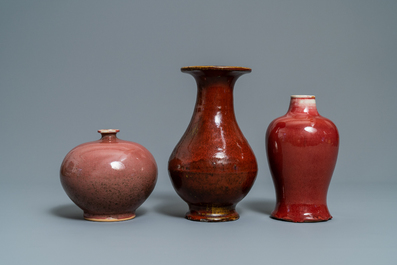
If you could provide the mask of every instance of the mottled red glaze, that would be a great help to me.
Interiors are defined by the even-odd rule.
[[[310,222],[325,221],[332,218],[329,212],[326,201],[328,189],[337,159],[339,140],[338,130],[332,121],[323,117],[318,114],[314,96],[291,96],[291,102],[287,114],[272,121],[267,130],[266,141],[268,160],[275,187],[277,199],[276,209],[272,212],[271,217],[287,221],[298,222]]]
[[[135,210],[149,197],[155,186],[157,178],[157,166],[154,158],[148,150],[139,144],[132,142],[122,140],[117,138],[116,133],[120,130],[114,130],[99,130],[103,137],[99,140],[82,144],[76,147],[69,152],[64,159],[60,171],[60,177],[63,188],[72,201],[84,211],[84,218],[93,221],[121,221],[131,219],[135,217]]]
[[[234,114],[233,97],[233,88],[237,78],[243,74],[251,71],[251,69],[239,67],[197,66],[183,67],[181,71],[191,74],[196,80],[198,87],[197,101],[191,121],[185,133],[170,156],[168,169],[171,180],[176,191],[181,198],[188,203],[190,211],[185,215],[188,220],[211,222],[237,220],[239,216],[235,209],[236,204],[246,196],[254,183],[257,173],[257,163],[253,152],[238,125]]]

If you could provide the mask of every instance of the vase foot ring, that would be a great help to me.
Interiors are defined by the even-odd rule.
[[[315,219],[310,219],[292,218],[280,218],[273,216],[269,216],[273,219],[287,222],[300,223],[311,223],[320,222],[324,222],[328,221],[332,219],[332,217],[327,218]]]
[[[193,221],[206,222],[222,222],[233,221],[238,220],[240,216],[239,215],[236,210],[228,210],[223,213],[214,213],[204,212],[190,211],[186,213],[186,219]]]
[[[100,215],[90,214],[84,213],[84,219],[89,221],[102,222],[116,222],[130,220],[136,217],[137,216],[133,213],[127,214],[105,215]]]

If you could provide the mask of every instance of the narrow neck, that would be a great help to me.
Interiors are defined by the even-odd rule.
[[[315,96],[303,95],[294,95],[290,97],[292,98],[291,99],[289,108],[288,113],[293,114],[304,114],[315,115],[319,115],[316,106]]]
[[[225,115],[231,115],[234,117],[233,90],[236,79],[234,76],[195,76],[198,92],[197,91],[196,111],[210,112],[214,112],[216,113],[221,112]]]
[[[117,139],[118,139],[116,135],[116,133],[101,133],[102,137],[101,138],[102,142],[112,142],[116,140]]]
[[[101,133],[101,139],[99,139],[103,142],[113,142],[117,140],[118,139],[116,135],[119,131],[119,129],[101,129],[97,131],[100,133]]]
[[[198,90],[195,110],[195,114],[208,116],[217,116],[216,120],[222,119],[230,119],[235,120],[233,97],[233,90],[236,80],[242,75],[251,71],[251,69],[238,67],[200,66],[195,66],[193,67],[185,67],[181,69],[183,72],[191,74],[196,80]]]

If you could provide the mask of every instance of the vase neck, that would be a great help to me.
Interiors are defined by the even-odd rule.
[[[191,74],[196,80],[198,89],[195,113],[204,113],[212,115],[218,115],[222,113],[223,118],[230,117],[234,119],[233,92],[234,85],[237,79],[242,75],[251,71],[250,68],[222,66],[193,66],[181,68],[182,72]]]
[[[100,133],[101,133],[101,137],[100,141],[105,142],[113,142],[117,140],[118,139],[116,135],[120,130],[118,129],[101,129],[97,131]]]
[[[233,90],[235,81],[236,81],[234,77],[226,76],[209,77],[203,76],[199,77],[195,76],[197,84],[197,97],[196,106],[199,111],[208,111],[223,112],[227,112],[234,115],[233,96]]]
[[[293,114],[302,114],[315,115],[319,115],[316,106],[315,96],[309,95],[293,95],[292,94],[289,108],[288,113]]]

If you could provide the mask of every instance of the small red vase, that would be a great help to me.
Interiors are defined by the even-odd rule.
[[[332,121],[319,115],[316,107],[315,96],[301,95],[292,95],[290,105],[287,114],[272,121],[267,129],[266,138],[266,146],[269,164],[275,187],[277,199],[276,209],[272,212],[271,217],[287,221],[298,222],[311,222],[326,221],[332,218],[329,212],[326,201],[328,189],[337,159],[339,140],[338,130]]]
[[[188,203],[190,211],[186,214],[186,218],[194,221],[213,222],[238,220],[239,216],[235,209],[237,203],[245,197],[254,183],[257,173],[257,164],[255,156],[237,123],[234,112],[233,99],[233,87],[238,77],[252,70],[248,68],[221,66],[193,66],[181,68],[181,71],[192,75],[196,80],[198,87],[197,101],[191,121],[185,133],[170,156],[168,169],[171,180],[176,191],[183,200]]]
[[[135,210],[149,197],[155,186],[157,178],[157,166],[154,158],[148,150],[139,144],[132,142],[122,140],[117,138],[116,134],[120,130],[112,129],[97,131],[102,134],[101,140],[81,144],[70,151],[63,160],[60,171],[60,177],[63,188],[72,201],[84,211],[84,219],[92,221],[121,221],[131,219],[135,217]]]

